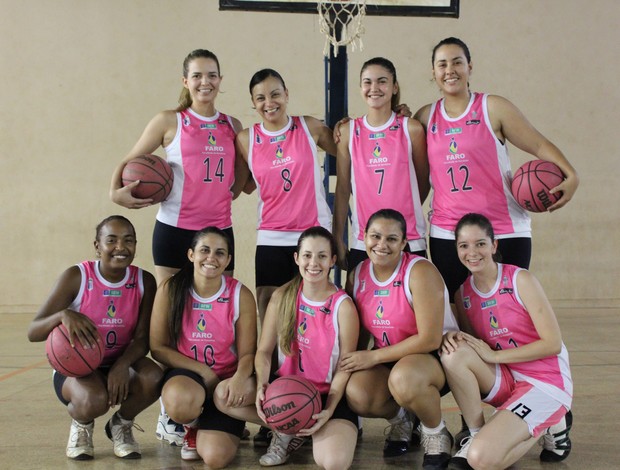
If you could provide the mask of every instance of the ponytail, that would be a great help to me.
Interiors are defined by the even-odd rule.
[[[277,330],[279,341],[279,348],[287,356],[291,356],[291,346],[294,340],[295,336],[297,316],[297,296],[302,283],[302,277],[298,273],[286,287],[278,306],[278,315]]]

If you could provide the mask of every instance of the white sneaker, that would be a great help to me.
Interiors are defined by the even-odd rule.
[[[162,440],[176,446],[182,446],[185,432],[183,427],[184,426],[175,422],[169,417],[165,411],[159,413],[159,415],[156,430],[156,435],[157,439]]]
[[[89,460],[94,458],[93,434],[94,428],[94,421],[88,424],[82,424],[72,419],[70,430],[70,434],[66,450],[67,457],[76,460]]]
[[[468,464],[467,459],[467,454],[473,438],[471,435],[467,435],[456,445],[459,449],[455,455],[450,459],[448,468],[451,470],[472,470],[472,467]]]
[[[572,425],[572,412],[568,411],[561,421],[555,425],[550,427],[543,436],[542,444],[543,449],[540,455],[540,460],[546,462],[558,462],[567,458],[571,451],[572,445],[569,435]]]
[[[421,443],[425,451],[423,462],[423,470],[441,470],[446,468],[451,456],[451,451],[453,443],[453,437],[445,426],[438,434],[427,434],[422,429],[421,439]]]
[[[272,437],[271,443],[267,449],[267,453],[262,456],[259,461],[260,465],[265,466],[275,466],[285,464],[291,453],[303,445],[305,439],[289,435],[282,434],[274,431]]]
[[[181,450],[181,456],[182,460],[200,460],[200,457],[197,451],[196,446],[196,440],[197,436],[198,428],[193,426],[184,426],[184,437],[183,444]]]
[[[105,426],[105,431],[108,438],[114,442],[114,454],[118,457],[126,459],[137,459],[141,458],[140,448],[138,443],[134,439],[132,431],[133,427],[143,432],[145,431],[137,425],[135,425],[133,420],[123,422],[116,412],[114,414]]]

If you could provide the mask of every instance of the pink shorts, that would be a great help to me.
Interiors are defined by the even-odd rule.
[[[566,407],[550,395],[542,391],[529,382],[521,381],[515,381],[507,366],[503,364],[496,364],[496,380],[492,389],[482,401],[496,407],[496,410],[507,410],[523,419],[528,426],[530,434],[534,437],[538,437],[542,434],[551,426],[557,424],[568,411]]]

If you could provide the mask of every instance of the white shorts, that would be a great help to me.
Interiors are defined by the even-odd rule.
[[[538,437],[542,434],[551,426],[557,424],[568,411],[562,403],[550,395],[537,388],[533,384],[523,381],[515,381],[507,366],[499,363],[496,367],[496,381],[492,389],[482,401],[496,407],[496,410],[507,410],[523,419],[528,426],[529,432],[533,437]]]

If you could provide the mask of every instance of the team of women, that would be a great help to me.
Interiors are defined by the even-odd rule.
[[[268,446],[260,465],[279,466],[308,439],[312,439],[314,460],[320,468],[350,468],[363,418],[385,418],[390,425],[383,452],[387,458],[405,454],[418,436],[424,449],[423,469],[506,468],[522,456],[543,436],[542,460],[559,461],[569,456],[572,388],[568,358],[551,306],[536,279],[527,270],[531,251],[529,218],[504,187],[510,172],[505,140],[534,156],[558,164],[567,178],[555,189],[563,194],[550,211],[566,205],[578,187],[578,175],[559,149],[540,134],[506,98],[470,92],[471,58],[467,46],[457,38],[446,38],[433,49],[432,72],[443,98],[411,116],[398,105],[400,88],[393,63],[381,57],[366,61],[360,73],[360,93],[369,110],[364,117],[341,123],[334,132],[312,116],[288,116],[289,95],[283,77],[273,69],[260,69],[250,80],[249,94],[261,121],[245,130],[238,120],[216,110],[215,102],[222,78],[218,59],[211,51],[196,49],[183,63],[183,89],[178,108],[155,115],[136,144],[113,172],[109,197],[126,208],[144,208],[153,202],[131,196],[135,182],[123,188],[119,177],[127,160],[163,147],[175,175],[172,193],[159,207],[153,238],[155,277],[133,266],[137,236],[129,220],[115,215],[99,223],[94,244],[98,259],[65,270],[27,332],[31,341],[41,341],[62,321],[76,342],[93,344],[100,309],[110,302],[130,319],[123,334],[130,338],[120,351],[112,345],[102,368],[85,378],[70,378],[54,372],[54,389],[72,417],[67,456],[78,460],[93,459],[93,421],[114,406],[120,407],[104,427],[119,458],[140,458],[140,448],[132,433],[135,416],[160,398],[159,437],[182,446],[181,459],[202,461],[211,468],[225,468],[234,458],[249,421],[262,426],[253,442]],[[312,427],[292,437],[267,429],[261,407],[267,385],[278,375],[305,375],[320,389],[324,407]],[[259,198],[255,265],[256,297],[234,277],[234,237],[231,210],[233,198],[256,191]],[[333,222],[320,175],[317,147],[337,156],[337,183]],[[466,424],[455,443],[441,416],[440,397],[452,390]],[[343,240],[350,194],[353,198],[353,244],[348,254]],[[426,259],[427,226],[421,208],[431,188],[430,247],[432,263]],[[336,264],[348,270],[345,291],[332,283],[329,273]],[[299,330],[312,331],[313,349],[299,343]],[[481,411],[482,399],[497,408],[487,423]],[[496,336],[486,335],[481,317],[486,314]],[[445,162],[445,155],[460,155],[458,167]],[[493,257],[500,251],[506,265]]]

